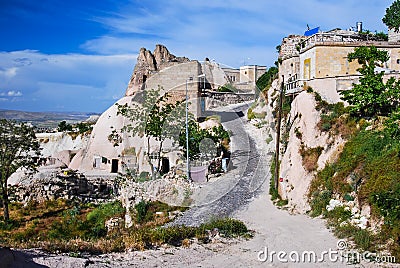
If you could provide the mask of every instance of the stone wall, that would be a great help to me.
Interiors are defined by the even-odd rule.
[[[293,57],[299,55],[299,51],[297,47],[302,40],[306,38],[305,37],[300,35],[290,35],[287,37],[283,38],[280,49],[279,56],[282,60]]]
[[[250,101],[254,101],[255,99],[255,94],[253,93],[240,93],[218,92],[208,92],[206,93],[205,106],[206,110],[209,109],[221,106],[229,105],[230,104],[235,104]]]
[[[266,72],[266,66],[250,65],[252,66],[241,66],[240,69],[240,83],[246,83],[250,85],[255,85],[256,82],[260,76]],[[255,89],[250,86],[247,91],[253,91],[251,90]]]
[[[300,59],[297,55],[296,57],[292,57],[285,60],[281,63],[279,70],[279,78],[281,83],[282,76],[284,76],[285,83],[289,78],[297,74],[298,74],[298,78],[300,75]]]
[[[240,70],[231,68],[223,68],[223,70],[231,83],[235,83],[240,82]]]
[[[150,78],[148,80],[145,85],[145,89],[157,89],[160,85],[164,90],[164,92],[169,92],[174,97],[178,99],[183,99],[185,96],[186,86],[187,84],[189,100],[191,103],[189,110],[192,113],[197,117],[200,109],[200,105],[197,101],[200,84],[200,81],[198,77],[201,73],[201,67],[199,61],[190,61],[190,62],[178,64],[167,68],[155,74]],[[193,77],[193,80],[189,81],[189,77]]]
[[[395,30],[393,29],[389,29],[388,32],[388,41],[391,43],[395,43],[400,42],[400,32],[395,32]]]
[[[14,185],[9,187],[10,193],[10,201],[15,202],[22,202],[26,203],[30,201],[43,202],[49,200],[55,200],[61,198],[68,200],[78,200],[81,202],[99,203],[115,199],[118,193],[118,189],[114,177],[96,177],[88,178],[82,175],[73,174],[69,175],[64,175],[59,172],[55,171],[50,173],[44,178],[35,180],[28,184]]]
[[[332,77],[354,75],[358,73],[357,70],[359,67],[358,61],[348,62],[347,55],[354,51],[354,47],[344,46],[316,46],[300,54],[300,79],[308,80],[318,78],[327,78]]]

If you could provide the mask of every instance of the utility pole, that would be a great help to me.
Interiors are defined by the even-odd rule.
[[[190,78],[186,79],[186,98],[185,105],[186,111],[185,116],[186,134],[186,159],[186,167],[187,179],[190,180],[190,176],[189,151],[189,138],[188,119],[188,80],[191,81],[193,81],[193,77],[188,77]]]
[[[280,91],[279,104],[279,109],[277,121],[276,137],[276,141],[275,160],[275,171],[274,186],[276,190],[278,189],[279,173],[279,152],[281,124],[282,114],[282,109],[284,90],[284,75],[282,75],[282,79]]]

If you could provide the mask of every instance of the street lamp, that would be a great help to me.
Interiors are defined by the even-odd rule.
[[[186,99],[185,103],[186,107],[185,119],[186,131],[186,150],[187,148],[186,156],[187,160],[186,164],[187,170],[187,178],[189,181],[190,177],[190,169],[189,150],[189,138],[188,119],[188,81],[193,81],[193,76],[191,76],[186,79],[186,95],[185,93]],[[203,74],[196,76],[199,78],[204,78],[204,89],[205,87],[205,83],[206,75],[204,74]]]
[[[187,160],[186,164],[187,168],[187,179],[190,180],[190,176],[189,153],[189,138],[188,119],[188,81],[193,81],[193,77],[188,77],[190,78],[186,79],[186,99],[185,103],[186,107],[185,121],[186,127],[186,150],[187,150],[186,154]]]

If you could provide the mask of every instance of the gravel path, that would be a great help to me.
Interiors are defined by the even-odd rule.
[[[257,195],[260,191],[260,187],[267,178],[268,168],[267,166],[260,167],[260,154],[257,149],[255,142],[249,135],[244,126],[248,124],[245,112],[248,106],[243,104],[226,111],[215,111],[213,114],[221,116],[221,120],[224,128],[230,132],[231,142],[231,160],[228,168],[229,172],[214,180],[203,185],[192,195],[193,201],[193,206],[179,218],[172,223],[176,225],[196,226],[209,220],[214,217],[224,217],[231,216],[234,212],[239,210],[245,205],[249,203],[253,197]]]

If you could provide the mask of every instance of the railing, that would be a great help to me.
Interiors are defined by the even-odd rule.
[[[302,91],[303,89],[303,87],[301,83],[302,80],[298,79],[298,75],[296,74],[292,76],[291,76],[285,84],[285,95],[294,94]]]
[[[315,46],[317,44],[338,43],[349,44],[372,41],[382,41],[371,35],[348,32],[347,33],[329,32],[321,32],[323,33],[318,33],[311,36],[302,42],[300,43],[300,47],[301,51],[299,52],[303,52],[311,47]]]

